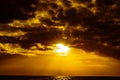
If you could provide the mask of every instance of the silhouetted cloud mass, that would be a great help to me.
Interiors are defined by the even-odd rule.
[[[119,59],[120,59],[120,30],[120,0],[55,0],[51,1],[47,0],[10,0],[12,1],[6,0],[1,0],[0,3],[0,24],[1,22],[0,29],[0,47],[4,49],[2,44],[14,44],[14,43],[18,44],[21,49],[28,49],[36,43],[39,43],[45,46],[59,42],[61,42],[66,43],[71,45],[71,47],[79,48],[85,50],[89,52],[93,51],[97,52],[96,54],[100,55],[113,57]]]
[[[29,19],[27,18],[34,16],[33,11],[37,10],[35,9],[37,8],[33,5],[36,5],[37,1],[38,0],[10,0],[12,1],[6,0],[1,0],[0,3],[0,22],[3,22],[4,23],[12,21],[14,19],[23,19],[21,20],[25,19]]]

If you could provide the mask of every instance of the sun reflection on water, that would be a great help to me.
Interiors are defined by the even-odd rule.
[[[72,78],[68,76],[57,76],[53,77],[54,79],[52,80],[70,80]]]

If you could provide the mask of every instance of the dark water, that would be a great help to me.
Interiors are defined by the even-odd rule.
[[[0,80],[104,80],[108,79],[109,80],[120,80],[120,76],[115,76],[117,77],[113,76],[0,76]]]

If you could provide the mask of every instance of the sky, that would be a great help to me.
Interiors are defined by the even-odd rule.
[[[106,57],[110,59],[107,61],[114,62],[119,61],[116,63],[119,63],[120,57],[120,36],[119,38],[120,32],[120,0],[10,0],[12,1],[6,0],[1,0],[0,3],[0,57],[1,63],[10,58],[13,58],[17,56],[36,56],[40,54],[46,54],[50,52],[50,53],[54,54],[53,49],[54,51],[54,45],[59,43],[63,43],[64,45],[68,45],[74,51],[70,52],[73,54],[79,52],[79,57],[81,53],[81,50],[85,51],[86,55],[86,59],[92,51],[95,55],[102,57]],[[78,49],[80,50],[76,52],[77,48]],[[10,62],[9,59],[8,62]],[[43,61],[44,63],[44,58]]]

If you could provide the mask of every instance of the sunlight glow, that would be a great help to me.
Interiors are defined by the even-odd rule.
[[[55,53],[56,51],[60,56],[64,56],[68,55],[68,53],[70,49],[69,47],[62,44],[56,44],[56,48],[58,49],[55,49]]]

